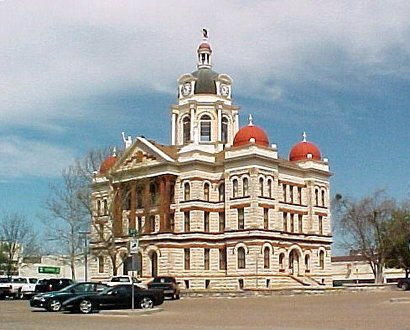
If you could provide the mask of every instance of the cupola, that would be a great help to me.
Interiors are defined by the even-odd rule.
[[[296,161],[313,160],[320,161],[321,159],[321,153],[319,149],[314,143],[307,141],[306,137],[307,137],[306,133],[304,131],[302,141],[294,145],[291,149],[291,150],[289,154],[289,160],[292,161]]]

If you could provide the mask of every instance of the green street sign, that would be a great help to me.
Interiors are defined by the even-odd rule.
[[[60,267],[45,266],[41,266],[39,267],[38,268],[38,273],[51,274],[60,274]]]
[[[135,228],[130,228],[129,231],[129,236],[132,237],[137,237],[138,232],[137,231]]]

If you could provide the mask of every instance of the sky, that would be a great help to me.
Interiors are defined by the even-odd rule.
[[[246,125],[248,115],[252,114],[254,124],[263,127],[272,143],[277,143],[280,157],[287,158],[291,147],[302,139],[302,133],[306,130],[308,139],[318,145],[324,157],[328,158],[333,176],[331,180],[331,193],[360,198],[381,188],[398,201],[410,199],[410,92],[410,1],[318,1],[301,0],[273,1],[164,1],[148,0],[50,1],[0,0],[0,212],[22,212],[32,220],[34,226],[40,226],[36,219],[43,210],[51,182],[58,182],[63,169],[91,150],[114,146],[123,147],[121,131],[133,137],[143,135],[164,144],[170,144],[170,106],[176,103],[177,80],[182,74],[196,71],[196,49],[201,40],[202,27],[208,29],[213,52],[213,70],[233,77],[233,102],[241,107],[240,114],[241,125]]]

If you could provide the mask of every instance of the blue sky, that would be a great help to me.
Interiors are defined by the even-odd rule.
[[[176,102],[176,80],[181,75],[195,70],[197,46],[201,40],[201,28],[208,27],[213,53],[214,70],[232,76],[234,103],[241,107],[241,124],[245,125],[249,114],[253,114],[254,124],[264,127],[272,142],[278,145],[280,157],[286,158],[292,145],[300,141],[302,132],[306,131],[309,139],[319,146],[323,156],[328,158],[333,172],[331,192],[360,197],[382,188],[399,200],[410,198],[410,114],[410,2],[406,1],[166,1],[40,1],[0,0],[0,210],[25,212],[37,227],[36,214],[41,213],[50,182],[58,180],[61,170],[91,149],[122,145],[121,131],[134,137],[142,135],[165,144],[170,144],[169,106]]]

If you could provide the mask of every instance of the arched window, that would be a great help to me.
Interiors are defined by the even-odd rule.
[[[264,196],[264,182],[263,178],[260,178],[259,181],[259,196],[262,197]]]
[[[238,181],[239,180],[235,179],[233,181],[233,192],[232,194],[234,198],[237,197],[238,197]]]
[[[209,201],[210,187],[209,183],[205,183],[204,186],[204,200]]]
[[[103,209],[104,215],[108,215],[108,203],[106,198],[105,200],[104,198],[103,203],[104,211]]]
[[[305,270],[308,271],[309,271],[310,267],[310,255],[305,255]]]
[[[99,200],[97,200],[97,215],[99,216],[101,213],[101,201]]]
[[[186,182],[184,185],[184,199],[185,201],[190,200],[190,186],[189,182]]]
[[[321,193],[321,205],[324,206],[325,206],[325,190],[322,190]]]
[[[248,196],[249,194],[249,183],[248,178],[244,177],[246,178],[243,178],[243,196]]]
[[[224,201],[225,199],[225,184],[223,183],[221,183],[218,188],[219,194],[219,201]]]
[[[104,273],[104,256],[99,256],[98,259],[98,272],[100,273]]]
[[[191,121],[189,116],[187,116],[183,118],[183,144],[186,144],[190,142],[191,140],[190,132],[191,130]]]
[[[211,120],[210,116],[206,115],[203,115],[200,120],[200,141],[205,142],[210,142],[211,140]]]
[[[268,196],[270,198],[272,198],[272,180],[270,179],[269,178],[267,182]]]
[[[264,268],[266,269],[270,268],[270,251],[269,247],[265,247],[263,252],[264,260]]]
[[[279,258],[279,265],[280,269],[282,269],[283,271],[284,267],[284,261],[285,255],[284,253],[280,253]]]
[[[224,145],[225,144],[228,142],[228,119],[225,117],[222,118],[221,136],[221,141]]]
[[[323,271],[324,267],[324,255],[325,257],[324,251],[321,250],[319,253],[319,265],[320,269],[322,269]]]
[[[315,189],[315,206],[318,206],[319,204],[319,190],[317,189]]]
[[[244,269],[246,268],[245,253],[245,249],[243,247],[239,247],[237,251],[238,263],[238,269]]]

